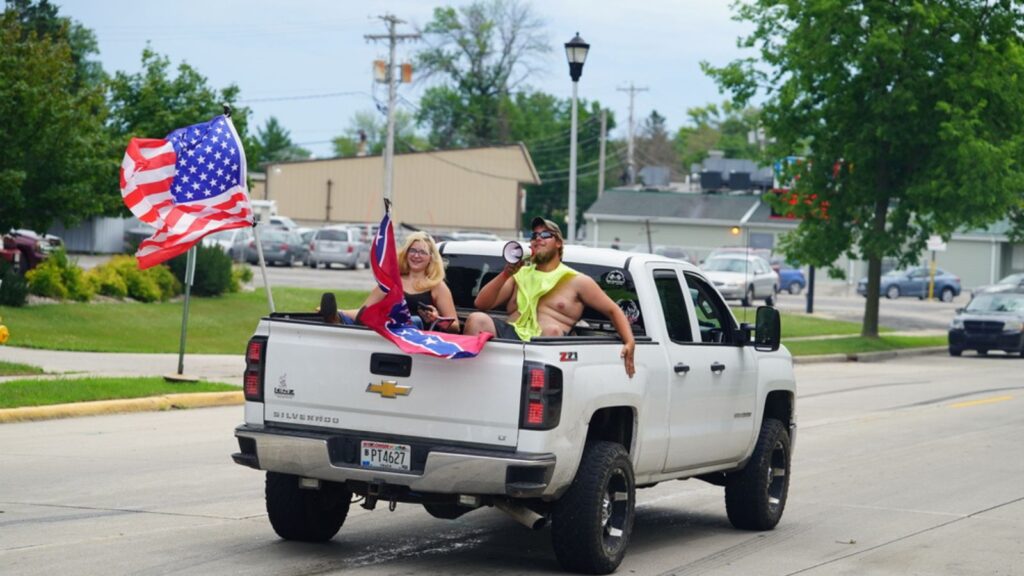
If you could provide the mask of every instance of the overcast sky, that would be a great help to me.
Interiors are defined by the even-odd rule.
[[[100,58],[106,71],[139,71],[141,53],[148,40],[157,52],[170,57],[174,66],[184,60],[200,71],[217,90],[233,83],[240,87],[242,100],[248,100],[256,127],[274,115],[291,133],[292,139],[322,157],[331,155],[330,139],[342,133],[356,111],[374,109],[373,91],[386,103],[386,87],[373,88],[371,61],[387,55],[386,44],[368,44],[363,35],[387,32],[377,16],[389,12],[409,22],[398,29],[408,33],[428,22],[436,5],[462,6],[464,2],[315,0],[176,0],[172,2],[145,0],[55,0],[62,15],[70,16],[95,32],[100,45]],[[616,90],[631,83],[649,90],[636,95],[637,123],[655,109],[665,117],[673,131],[686,121],[686,109],[724,100],[714,83],[699,71],[702,59],[718,65],[748,54],[736,48],[737,38],[751,27],[731,20],[728,0],[574,0],[531,3],[534,10],[544,21],[552,49],[529,86],[564,98],[572,94],[563,46],[577,31],[592,46],[579,86],[579,97],[598,101],[614,112],[623,135],[629,108],[629,94]],[[416,104],[424,84],[402,85],[399,94]],[[399,60],[411,57],[417,45],[411,43],[399,45]],[[308,96],[353,93],[349,95],[308,98]]]

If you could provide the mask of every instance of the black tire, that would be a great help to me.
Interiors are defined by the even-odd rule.
[[[620,444],[602,441],[589,444],[585,447],[580,465],[572,484],[566,492],[554,505],[552,512],[552,539],[555,555],[564,570],[590,574],[608,574],[617,569],[625,554],[634,524],[635,492],[635,480],[629,455]]]
[[[774,306],[776,301],[776,297],[775,294],[776,290],[774,288],[772,294],[765,298],[765,304],[768,306]]]
[[[793,295],[797,295],[801,293],[802,289],[801,285],[798,281],[794,281],[789,284],[788,289],[789,294]]]
[[[958,357],[962,356],[963,350],[958,348],[950,347],[949,348],[949,352],[950,356],[957,357]]]
[[[901,291],[897,285],[892,285],[887,289],[885,294],[888,299],[897,299],[901,296]]]
[[[307,490],[299,488],[299,478],[293,475],[271,472],[267,472],[265,492],[267,512],[274,531],[283,539],[310,542],[326,542],[336,534],[346,519],[352,496],[351,492],[339,484],[323,482],[319,490]]]
[[[988,350],[984,349],[980,349],[976,351],[979,356],[987,356],[988,354]]]
[[[725,497],[728,518],[734,527],[745,530],[769,530],[774,528],[782,517],[787,499],[791,458],[789,435],[783,423],[776,419],[766,418],[763,422],[756,446],[750,459],[742,471],[730,475],[726,484]]]
[[[951,287],[946,287],[942,289],[940,297],[941,301],[947,303],[952,301],[954,297],[954,291]]]
[[[755,295],[753,286],[749,286],[746,291],[745,295],[741,300],[741,307],[750,307],[754,299]]]

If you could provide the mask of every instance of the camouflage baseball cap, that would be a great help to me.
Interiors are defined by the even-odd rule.
[[[530,227],[533,229],[539,227],[545,228],[555,233],[559,239],[564,239],[560,227],[553,221],[537,216],[532,219]]]

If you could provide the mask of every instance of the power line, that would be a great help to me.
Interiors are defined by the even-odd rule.
[[[345,92],[336,92],[288,96],[280,96],[251,98],[239,100],[237,103],[242,104],[247,104],[263,102],[289,101],[300,100],[308,100],[330,98],[360,95],[370,97],[369,93],[362,91],[349,91]]]

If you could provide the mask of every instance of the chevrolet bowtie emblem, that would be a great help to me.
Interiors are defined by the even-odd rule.
[[[366,387],[366,392],[379,394],[385,398],[397,398],[397,396],[406,396],[410,394],[412,387],[410,386],[399,385],[394,381],[381,381],[380,385],[371,383]]]

